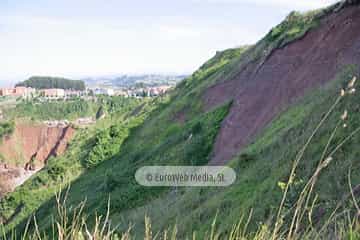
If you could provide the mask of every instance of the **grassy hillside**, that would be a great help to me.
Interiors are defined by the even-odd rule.
[[[128,135],[130,130],[142,122],[146,112],[152,107],[153,103],[148,103],[133,99],[127,99],[125,105],[121,104],[117,101],[113,102],[108,99],[103,103],[113,103],[103,105],[109,114],[106,118],[98,121],[95,126],[88,128],[78,130],[74,138],[69,144],[69,148],[63,156],[49,159],[46,167],[32,178],[15,192],[2,200],[1,207],[1,216],[8,220],[12,220],[22,219],[28,216],[44,202],[52,198],[55,192],[75,179],[88,169],[112,156],[114,152],[118,152],[122,142]],[[13,215],[20,206],[21,206],[20,215]],[[141,109],[134,114],[133,110],[138,108]],[[142,105],[146,103],[146,106]]]
[[[305,99],[291,107],[266,128],[258,137],[256,141],[241,152],[229,164],[237,171],[237,180],[235,184],[227,188],[183,188],[176,193],[168,194],[132,210],[114,214],[113,221],[120,222],[123,230],[127,228],[130,223],[139,223],[133,228],[136,234],[141,236],[144,226],[143,216],[147,214],[153,221],[153,227],[155,232],[177,224],[179,234],[183,239],[184,235],[190,236],[193,231],[197,231],[200,236],[205,234],[217,214],[219,230],[222,234],[228,233],[232,227],[241,216],[249,214],[253,208],[250,229],[255,230],[259,224],[266,223],[275,217],[283,194],[282,188],[289,176],[294,159],[316,126],[339,95],[341,87],[352,78],[353,74],[358,74],[358,68],[349,67],[341,73],[335,81],[323,88],[308,94]],[[326,219],[340,202],[339,214],[346,209],[355,209],[350,194],[350,189],[348,185],[348,172],[351,171],[351,182],[354,188],[360,181],[359,169],[360,163],[357,157],[360,153],[357,147],[360,140],[360,135],[356,135],[333,155],[333,160],[321,174],[315,188],[317,199],[314,212],[314,222]],[[343,127],[343,121],[339,126],[328,148],[328,155],[343,140],[360,127],[359,118],[359,94],[342,99],[323,126],[315,136],[300,163],[294,180],[285,203],[285,212],[290,210],[310,177],[315,171],[324,149],[334,128],[339,124],[339,120],[345,109],[350,113],[346,128]],[[285,221],[290,221],[291,213]]]
[[[25,100],[18,104],[17,104],[15,108],[9,108],[4,111],[4,116],[9,119],[29,118],[33,120],[60,120],[64,119],[73,120],[83,117],[95,117],[101,105],[107,112],[112,113],[120,109],[123,111],[128,111],[136,106],[141,101],[137,99],[120,97],[105,97],[99,97],[95,100],[90,100],[76,99],[68,101],[59,101],[39,102],[36,100]]]
[[[9,196],[2,209],[14,209],[21,200],[27,208],[32,207],[29,203],[39,201],[33,198],[34,194],[43,197],[39,202],[46,202],[36,214],[39,226],[50,226],[51,214],[55,214],[53,192],[56,188],[42,188],[50,183],[67,183],[68,176],[64,177],[74,171],[81,175],[71,176],[74,181],[68,194],[68,206],[75,206],[86,198],[86,206],[84,210],[92,220],[93,210],[102,215],[106,214],[108,197],[111,197],[110,216],[113,223],[120,224],[119,231],[125,231],[131,222],[136,224],[132,231],[135,236],[142,236],[144,229],[144,215],[151,217],[154,232],[165,229],[176,224],[178,228],[178,235],[182,239],[195,231],[200,237],[208,231],[216,214],[217,214],[219,234],[226,234],[240,216],[248,214],[253,208],[250,229],[255,231],[258,225],[275,217],[283,192],[283,183],[286,183],[296,155],[308,139],[316,126],[340,94],[341,90],[355,74],[359,74],[358,69],[353,66],[347,66],[334,81],[322,88],[309,93],[303,100],[292,106],[265,129],[250,146],[243,150],[230,164],[237,172],[237,182],[229,188],[181,188],[174,192],[167,188],[149,189],[136,185],[133,178],[134,170],[145,162],[150,165],[178,159],[173,164],[187,164],[192,155],[200,152],[201,147],[187,155],[186,148],[195,148],[195,144],[184,145],[188,139],[189,131],[194,132],[198,122],[207,123],[211,118],[214,122],[224,116],[226,107],[207,114],[185,127],[181,137],[173,134],[150,151],[134,150],[131,146],[136,142],[143,147],[147,140],[137,141],[144,138],[132,137],[132,134],[140,134],[142,127],[134,129],[128,140],[121,146],[120,155],[112,157],[95,168],[86,171],[81,163],[74,161],[70,156],[80,156],[73,150],[69,151],[68,155],[59,161],[51,161],[44,171],[31,181]],[[290,186],[288,196],[285,203],[284,214],[294,204],[309,178],[313,174],[330,137],[334,133],[327,149],[329,155],[340,143],[360,127],[358,120],[360,116],[359,94],[348,94],[341,99],[312,140],[299,164],[294,181]],[[356,147],[360,141],[360,135],[355,135],[334,154],[332,162],[319,175],[312,199],[317,197],[313,215],[315,222],[325,218],[339,205],[338,213],[354,208],[348,185],[348,171],[354,188],[360,180],[359,170],[360,164],[357,157],[360,153]],[[344,121],[340,118],[346,108],[350,116]],[[75,163],[70,169],[65,167],[68,160]],[[45,197],[38,191],[44,191],[49,195]],[[203,157],[196,155],[193,160],[203,159]],[[199,134],[200,143],[203,135],[202,129]],[[58,170],[60,162],[64,166]],[[284,218],[288,223],[292,219]],[[79,134],[79,139],[85,136]]]
[[[38,133],[36,129],[41,126],[39,123],[45,120],[67,120],[76,122],[76,118],[89,117],[97,120],[101,117],[108,116],[120,116],[130,112],[141,104],[147,101],[133,98],[115,97],[107,97],[105,96],[90,100],[75,99],[70,101],[48,102],[39,102],[35,100],[26,100],[17,104],[15,108],[9,108],[4,110],[4,115],[7,120],[0,123],[0,143],[4,136],[12,135],[13,143],[11,150],[17,154],[11,155],[6,149],[6,145],[1,147],[6,153],[2,154],[0,149],[0,161],[11,165],[23,165],[31,159],[24,152],[23,146],[29,144],[31,147],[31,140],[41,142],[45,140],[42,134]],[[112,129],[111,132],[100,135],[107,139],[108,135],[115,134],[123,134],[122,130]],[[76,128],[77,123],[71,125]],[[47,144],[53,140],[48,139]],[[97,155],[93,158],[97,161]],[[37,150],[35,145],[33,151]]]
[[[48,166],[24,185],[1,201],[1,211],[4,217],[12,220],[6,227],[10,229],[20,223],[24,224],[29,214],[40,207],[44,212],[40,213],[44,221],[44,227],[49,226],[46,219],[54,209],[50,207],[53,203],[55,191],[71,182],[71,194],[74,198],[72,202],[82,201],[87,194],[81,190],[98,192],[88,196],[89,202],[88,211],[92,212],[96,209],[100,212],[106,211],[106,200],[110,192],[116,191],[118,205],[112,207],[120,210],[130,209],[136,206],[140,206],[149,200],[168,191],[167,189],[146,189],[136,184],[133,177],[136,169],[145,163],[170,163],[184,165],[197,165],[206,164],[218,128],[230,105],[229,103],[209,113],[202,113],[201,108],[198,101],[190,101],[195,97],[199,99],[201,95],[201,82],[210,77],[216,68],[220,68],[229,63],[233,56],[238,56],[244,49],[232,49],[232,54],[217,54],[207,67],[203,67],[192,76],[195,83],[191,91],[183,90],[174,92],[167,96],[159,98],[151,102],[128,111],[124,116],[113,115],[110,119],[113,124],[117,123],[119,128],[132,129],[129,133],[129,137],[123,143],[123,138],[116,140],[107,138],[108,133],[100,130],[108,128],[110,124],[102,125],[100,121],[97,125],[98,132],[80,134],[72,141],[78,144],[71,145],[68,153],[58,159],[50,160]],[[90,154],[99,152],[99,143],[105,148],[108,143],[118,142],[120,149],[115,156],[108,155],[97,167],[92,167]],[[181,110],[186,111],[188,117],[193,117],[188,122],[176,121],[176,113]],[[13,215],[19,205],[24,206],[20,214]],[[52,171],[53,168],[62,170],[60,171]],[[49,185],[48,179],[52,180]],[[44,184],[45,188],[39,187]],[[188,106],[190,102],[194,105]],[[189,140],[191,133],[193,137]]]
[[[175,189],[162,187],[152,188],[142,187],[135,182],[134,173],[139,167],[149,165],[206,165],[211,157],[214,140],[224,118],[227,114],[232,103],[221,104],[205,112],[202,101],[203,91],[216,82],[229,80],[250,62],[257,60],[260,66],[274,49],[283,47],[290,42],[302,37],[308,30],[317,26],[317,22],[329,9],[304,15],[293,13],[256,45],[219,52],[190,77],[179,84],[173,93],[150,102],[101,122],[94,128],[78,134],[67,154],[62,157],[50,160],[46,168],[0,202],[0,215],[9,220],[5,230],[16,228],[20,232],[26,225],[27,219],[35,212],[37,223],[41,230],[50,234],[56,208],[55,191],[70,185],[67,202],[71,210],[86,198],[86,204],[83,211],[88,218],[90,229],[94,224],[95,214],[106,215],[110,198],[109,216],[113,225],[119,225],[118,231],[126,231],[130,223],[135,224],[132,230],[136,240],[144,237],[144,216],[148,215],[152,219],[153,232],[163,230],[176,224],[180,239],[191,236],[195,230],[200,237],[205,235],[217,214],[220,237],[226,235],[241,216],[246,216],[253,209],[249,225],[250,231],[256,231],[258,227],[271,228],[276,216],[284,191],[289,190],[281,214],[284,223],[281,230],[287,231],[294,215],[294,205],[309,179],[315,173],[316,185],[309,201],[315,205],[305,210],[305,215],[312,214],[313,227],[320,226],[338,204],[340,213],[346,210],[353,216],[355,207],[351,198],[348,177],[354,188],[360,182],[359,167],[359,136],[351,134],[358,130],[360,113],[360,96],[356,93],[351,95],[348,88],[345,96],[339,98],[331,113],[313,137],[302,158],[287,188],[286,184],[298,153],[312,134],[315,128],[340,95],[340,89],[345,88],[353,76],[359,76],[359,66],[343,66],[336,79],[319,89],[315,89],[283,112],[228,164],[237,171],[237,180],[232,186],[225,188],[181,188]],[[326,157],[327,165],[321,165],[321,172],[316,171],[319,162],[324,164],[322,155]],[[340,117],[346,109],[349,114],[345,122]],[[310,225],[307,218],[302,218],[302,226]],[[345,145],[338,145],[350,136]],[[345,216],[340,214],[339,221]],[[36,228],[32,223],[30,229]]]

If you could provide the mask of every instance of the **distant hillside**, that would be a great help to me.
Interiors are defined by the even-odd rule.
[[[71,80],[63,78],[55,77],[46,77],[34,76],[25,81],[16,84],[16,86],[23,86],[30,87],[38,89],[42,89],[57,88],[66,89],[81,90],[85,90],[85,84],[83,81],[79,80]]]
[[[179,82],[189,76],[186,75],[174,75],[152,74],[143,74],[141,75],[130,75],[108,76],[102,76],[84,79],[87,85],[92,86],[114,86],[128,88],[134,87],[140,84],[146,86],[170,85],[175,85]]]

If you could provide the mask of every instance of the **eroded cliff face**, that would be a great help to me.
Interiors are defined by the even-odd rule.
[[[44,167],[49,157],[63,154],[67,147],[68,143],[74,135],[75,131],[71,126],[54,126],[50,127],[44,124],[30,124],[20,123],[16,125],[14,133],[10,136],[5,136],[0,145],[0,152],[1,156],[0,167],[0,196],[5,193],[11,191],[16,187],[22,184],[23,182],[37,171]]]
[[[65,151],[67,143],[70,140],[74,133],[74,129],[69,126],[60,126],[50,127],[43,124],[34,125],[28,124],[17,124],[14,133],[10,136],[5,137],[0,145],[0,152],[6,163],[13,165],[27,164],[32,161],[38,167],[36,168],[42,167],[50,156],[56,156],[63,153]]]
[[[308,90],[318,87],[331,80],[347,65],[353,65],[360,66],[360,5],[350,5],[340,11],[330,14],[322,19],[319,27],[310,31],[302,38],[289,44],[283,48],[275,50],[260,67],[258,62],[252,62],[244,67],[231,79],[226,79],[222,82],[210,87],[204,95],[204,101],[206,109],[210,109],[232,99],[233,104],[229,113],[223,122],[221,129],[215,143],[213,157],[210,164],[221,165],[232,159],[245,146],[253,139],[255,135],[269,123],[279,112],[298,98],[303,96]],[[343,3],[356,4],[359,1],[349,1]]]

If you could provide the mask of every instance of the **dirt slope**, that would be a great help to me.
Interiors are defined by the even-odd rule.
[[[66,148],[66,143],[70,140],[74,133],[74,129],[70,127],[51,127],[41,124],[37,125],[23,124],[17,124],[14,132],[11,136],[5,137],[0,145],[0,153],[6,161],[10,163],[15,161],[19,164],[24,163],[24,164],[28,163],[33,159],[37,165],[42,166],[50,156],[54,155],[55,156],[64,152]]]
[[[233,157],[268,123],[285,107],[299,97],[303,96],[306,90],[317,87],[334,78],[344,65],[353,64],[360,65],[360,5],[349,6],[337,13],[330,14],[322,19],[319,27],[310,31],[301,39],[273,52],[260,69],[257,69],[259,62],[254,62],[249,64],[233,78],[217,84],[208,89],[203,98],[207,110],[228,100],[234,100],[232,108],[223,123],[215,144],[212,160],[210,164],[217,165],[224,164]]]
[[[68,143],[74,134],[75,130],[69,126],[65,127],[50,127],[44,124],[33,125],[31,124],[17,124],[14,133],[10,136],[5,137],[0,144],[0,153],[4,163],[0,163],[0,199],[3,194],[13,190],[16,187],[20,185],[45,165],[47,160],[51,156],[55,156],[60,155],[65,152]]]

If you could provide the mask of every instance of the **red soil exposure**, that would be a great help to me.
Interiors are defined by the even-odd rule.
[[[222,165],[232,158],[263,128],[285,107],[304,94],[309,89],[320,86],[334,78],[345,64],[360,64],[360,5],[349,6],[338,12],[328,15],[322,19],[319,27],[310,31],[301,39],[273,52],[260,69],[256,69],[259,63],[250,63],[239,72],[234,78],[210,87],[203,97],[206,111],[228,100],[233,100],[233,104],[228,115],[223,122],[215,143],[211,165]]]
[[[11,136],[5,137],[0,145],[0,154],[7,160],[17,160],[24,163],[24,167],[27,168],[26,164],[31,162],[32,158],[34,161],[36,168],[41,168],[50,156],[56,156],[61,154],[66,150],[67,144],[74,134],[75,130],[70,127],[49,127],[43,124],[39,125],[17,124],[14,132]]]
[[[20,185],[45,165],[50,156],[57,156],[64,153],[71,138],[73,137],[75,130],[69,126],[65,127],[50,127],[44,124],[39,125],[17,124],[14,132],[11,136],[5,137],[0,145],[0,154],[8,164],[0,164],[0,198],[7,193],[13,191],[16,187]],[[17,162],[18,166],[14,166],[14,161]]]

